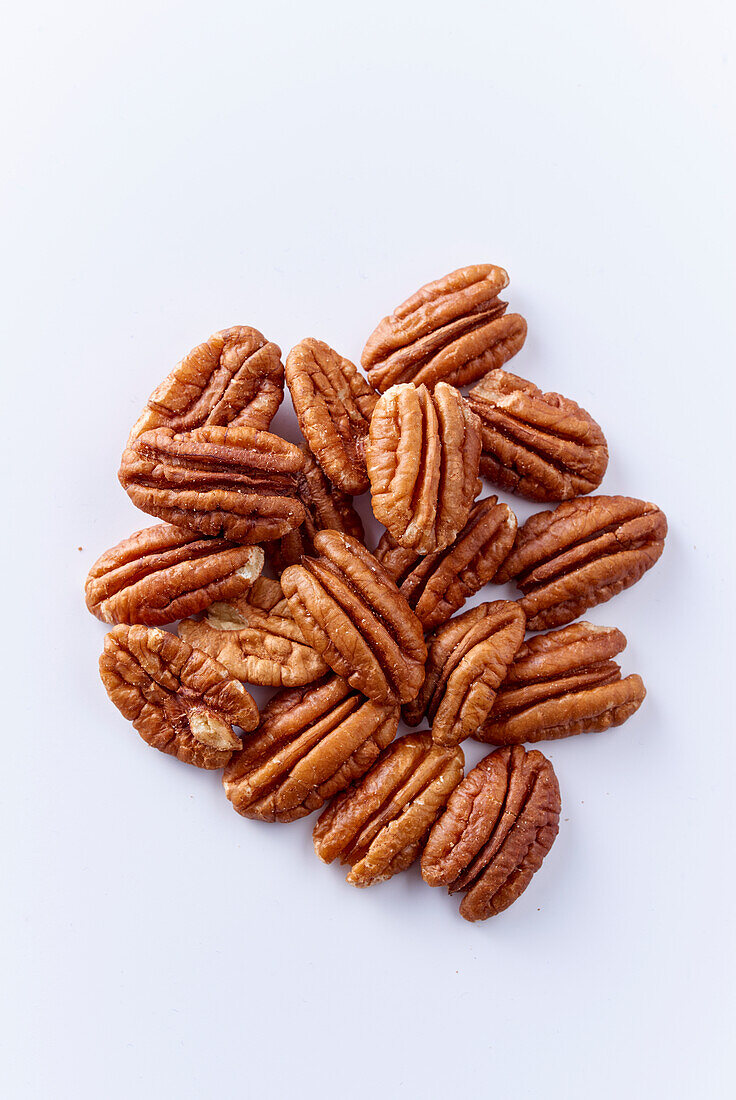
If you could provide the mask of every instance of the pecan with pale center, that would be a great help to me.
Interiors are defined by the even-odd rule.
[[[528,630],[535,631],[567,624],[592,607],[604,602],[635,583],[661,556],[667,531],[665,514],[653,504],[622,496],[595,496],[564,502],[554,510],[535,513],[518,531],[514,547],[494,578],[499,584],[514,579],[524,596],[520,602],[526,614]]]
[[[179,434],[205,425],[233,425],[267,429],[283,398],[284,371],[279,347],[265,338],[258,330],[247,326],[235,326],[216,333],[189,353],[173,370],[151,395],[131,434],[132,439],[153,428],[166,427]]]
[[[480,420],[482,443],[480,472],[501,489],[538,501],[565,500],[590,492],[599,486],[607,469],[608,449],[602,430],[587,412],[572,401],[556,393],[544,393],[532,383],[502,370],[492,372],[470,391],[466,399]]]
[[[345,493],[358,494],[365,492],[368,486],[365,464],[365,443],[371,418],[378,396],[353,364],[324,343],[308,337],[295,346],[287,356],[285,374],[300,428],[313,454],[331,482]]]
[[[295,619],[305,638],[336,673],[377,703],[406,702],[415,697],[423,679],[426,648],[421,625],[394,583],[373,555],[354,538],[335,531],[322,531],[315,535],[314,542],[318,557],[305,557],[301,564],[288,567],[281,576],[281,583]]]
[[[341,863],[351,865],[346,881],[358,887],[366,887],[386,880],[410,866],[417,857],[429,830],[463,775],[464,757],[460,747],[447,748],[434,744],[429,733],[404,736],[386,748],[368,773],[340,795],[323,811],[314,828],[314,846],[319,857],[328,864],[338,857]]]
[[[282,691],[273,697],[262,712],[260,724],[254,734],[244,741],[242,749],[233,755],[223,774],[225,792],[236,810],[243,816],[268,821],[291,822],[319,808],[329,799],[367,772],[379,754],[394,739],[399,719],[399,706],[379,706],[352,689],[344,680],[332,675],[309,687]]]
[[[122,456],[119,479],[134,504],[143,511],[174,524],[214,537],[221,536],[248,545],[280,537],[303,522],[305,513],[298,495],[296,477],[303,467],[304,459],[298,447],[270,433],[247,427],[207,426],[178,436],[168,427],[147,431],[129,442]]]
[[[100,662],[100,675],[110,698],[148,744],[187,763],[206,769],[222,768],[227,762],[233,751],[241,746],[240,738],[233,732],[233,724],[249,732],[258,724],[258,710],[254,701],[242,684],[233,678],[222,665],[170,633],[137,625],[118,625],[106,636]]]
[[[424,384],[431,390],[440,379],[457,386],[468,384],[503,364],[520,350],[525,341],[527,328],[524,318],[517,314],[505,315],[506,303],[499,300],[498,295],[508,284],[508,275],[501,267],[485,264],[462,268],[424,286],[381,322],[366,343],[361,360],[372,385],[382,393],[397,383],[413,382],[417,385]]]
[[[497,601],[478,605],[437,628],[428,639],[428,656],[424,681],[416,699],[404,707],[403,714],[408,724],[417,725],[425,715],[431,723],[433,740],[442,745],[455,745],[478,730],[490,713],[498,689],[524,637],[525,617],[518,603],[511,601]]]
[[[521,745],[497,750],[486,757],[468,774],[450,796],[446,809],[431,831],[421,861],[422,876],[430,886],[447,886],[450,893],[466,890],[459,913],[468,921],[484,920],[504,910],[523,893],[551,847],[557,834],[561,806],[558,782],[551,764],[538,750],[526,751]]]
[[[413,550],[398,546],[388,532],[384,533],[375,552],[377,558],[394,580],[426,630],[431,630],[445,622],[475,593],[492,578],[512,547],[517,529],[516,517],[509,507],[493,496],[477,502],[472,508],[467,522],[452,543],[443,550],[422,557]]]
[[[478,476],[481,445],[479,422],[455,388],[440,381],[431,394],[425,386],[399,385],[387,391],[378,401],[371,422],[366,458],[374,513],[398,544],[422,554],[433,553],[450,545],[467,521],[474,499],[482,486]]]

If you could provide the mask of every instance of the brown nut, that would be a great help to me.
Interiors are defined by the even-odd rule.
[[[259,578],[251,593],[230,603],[214,603],[201,621],[185,620],[179,625],[179,634],[190,644],[216,659],[234,676],[247,683],[276,687],[295,687],[313,682],[328,671],[328,666],[314,649],[305,642],[303,634],[294,620],[279,583],[266,578]]]
[[[282,575],[281,583],[295,619],[307,641],[336,673],[378,704],[406,702],[415,697],[423,678],[426,649],[421,625],[393,582],[372,554],[355,539],[335,531],[322,531],[315,534],[314,543],[320,557],[305,557],[301,565],[289,566]]]
[[[524,318],[517,314],[504,315],[507,305],[496,297],[508,284],[508,275],[502,268],[486,264],[461,268],[423,287],[381,322],[366,343],[361,360],[372,385],[382,393],[397,383],[411,382],[432,389],[440,379],[456,386],[468,384],[503,364],[520,350],[525,341],[527,328]]]
[[[225,792],[236,810],[243,816],[268,821],[291,822],[319,808],[330,798],[367,772],[379,754],[395,737],[399,716],[398,706],[378,706],[350,688],[344,680],[332,675],[306,688],[286,690],[275,695],[263,710],[258,728],[232,757],[223,774]]]
[[[527,629],[537,631],[570,623],[588,609],[604,602],[635,583],[661,556],[667,531],[665,514],[653,504],[622,496],[595,496],[562,503],[553,510],[535,513],[518,531],[514,547],[494,579],[498,584],[513,579],[525,596],[520,602],[527,616]]]
[[[176,525],[213,537],[221,536],[248,545],[280,537],[303,522],[305,513],[297,492],[296,476],[303,467],[303,456],[297,447],[270,433],[247,427],[225,427],[213,426],[196,429],[183,435],[176,435],[168,427],[147,431],[128,443],[122,457],[119,479],[134,504],[143,511]]]
[[[216,333],[204,343],[197,346],[181,361],[151,395],[131,434],[131,440],[154,428],[167,427],[177,434],[206,425],[248,426],[266,431],[282,400],[284,371],[279,346],[270,342],[256,329],[245,326],[235,326]]]
[[[394,581],[426,630],[431,630],[445,622],[474,594],[492,578],[512,547],[517,529],[516,517],[509,507],[492,496],[476,503],[472,508],[467,522],[450,546],[441,551],[421,557],[412,550],[398,546],[386,531],[374,553]]]
[[[241,743],[232,728],[235,724],[247,731],[256,728],[259,710],[244,686],[232,677],[223,666],[170,633],[137,625],[118,625],[106,636],[100,662],[100,674],[110,699],[149,745],[184,762],[205,769],[222,768]]]
[[[486,757],[470,772],[451,795],[445,811],[432,829],[421,860],[422,876],[430,886],[447,886],[450,893],[467,890],[460,907],[460,914],[468,921],[484,920],[504,910],[523,893],[557,836],[561,806],[558,782],[551,764],[538,750],[526,751],[521,745],[497,750]]]
[[[424,682],[416,699],[404,707],[403,716],[408,725],[417,725],[425,715],[432,724],[432,737],[439,745],[454,745],[476,732],[489,716],[498,689],[524,637],[525,617],[519,605],[511,601],[497,601],[478,605],[439,627],[428,639],[428,656]]]
[[[564,628],[534,637],[522,645],[509,669],[486,722],[473,736],[478,740],[498,745],[518,744],[565,737],[585,732],[598,732],[622,724],[639,708],[646,694],[641,678],[635,674],[622,679],[619,665],[611,658],[626,647],[626,639],[620,630],[579,622]]]
[[[481,446],[479,422],[455,388],[440,381],[431,395],[425,386],[397,385],[379,398],[371,423],[366,457],[374,513],[398,544],[422,554],[438,551],[450,545],[466,523],[475,497],[481,488],[478,473]]]
[[[331,482],[346,494],[360,494],[368,489],[368,481],[365,466],[365,443],[371,418],[378,396],[352,363],[321,341],[307,337],[291,350],[286,361],[285,374],[301,431],[318,462]]]
[[[169,525],[157,525],[134,533],[103,554],[91,568],[85,586],[86,603],[90,611],[104,622],[152,625],[162,625],[202,611],[215,601],[239,597],[247,592],[260,574],[264,560],[263,549],[254,546],[246,547],[220,539],[205,539],[183,529]]]
[[[608,449],[602,430],[587,412],[572,401],[556,393],[544,393],[532,383],[502,370],[495,370],[470,391],[466,399],[481,423],[482,451],[479,471],[494,484],[505,490],[536,501],[566,500],[592,491],[600,485],[608,465]]]
[[[404,736],[386,748],[368,773],[335,799],[321,814],[313,833],[316,852],[323,861],[329,863],[339,856],[341,863],[352,866],[346,880],[357,887],[366,887],[386,880],[407,868],[417,857],[428,832],[452,791],[462,779],[464,758],[461,748],[444,748],[433,743],[429,733]]]

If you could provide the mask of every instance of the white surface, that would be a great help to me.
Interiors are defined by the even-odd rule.
[[[733,16],[726,3],[395,4],[91,4],[16,4],[4,37],[3,244],[4,492],[3,911],[3,1096],[10,1100],[243,1096],[721,1097],[731,1093],[726,1051],[732,1005],[733,603]],[[657,501],[671,526],[663,560],[635,587],[589,615],[629,636],[622,668],[641,673],[650,692],[640,713],[621,729],[544,746],[558,771],[564,809],[558,842],[523,898],[500,918],[472,927],[458,917],[456,900],[423,887],[415,871],[362,893],[312,855],[309,820],[285,828],[248,823],[233,812],[215,774],[200,773],[147,748],[107,701],[95,671],[104,629],[83,608],[82,579],[98,553],[147,520],[131,507],[115,478],[125,434],[149,392],[188,348],[229,323],[253,323],[286,349],[313,334],[356,360],[375,322],[422,283],[464,263],[491,260],[510,270],[509,303],[529,319],[529,341],[511,368],[576,399],[602,421],[612,454],[603,489]]]

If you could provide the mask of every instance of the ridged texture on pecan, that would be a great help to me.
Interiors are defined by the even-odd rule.
[[[417,857],[429,830],[463,775],[464,757],[460,747],[449,749],[434,744],[428,732],[402,737],[387,748],[365,776],[333,801],[321,815],[314,829],[315,850],[322,860],[329,863],[339,856],[341,863],[352,866],[346,881],[358,887],[366,887],[388,879],[407,868]]]
[[[313,682],[328,671],[328,667],[319,654],[308,644],[294,619],[278,582],[260,577],[250,594],[231,603],[214,603],[202,621],[186,620],[179,625],[179,633],[187,642],[216,659],[234,676],[248,683],[276,687],[295,687]]]
[[[258,724],[258,711],[255,703],[243,685],[233,678],[223,666],[170,633],[137,625],[118,625],[106,637],[100,663],[101,678],[110,698],[148,744],[187,763],[206,769],[222,768],[241,743],[232,728],[235,724],[248,732]]]
[[[431,395],[425,386],[397,385],[380,397],[372,419],[366,456],[374,514],[398,544],[424,554],[444,549],[454,540],[467,521],[474,499],[481,487],[478,477],[481,444],[479,422],[455,388],[440,381]]]
[[[421,861],[422,877],[432,886],[447,886],[450,893],[467,890],[460,907],[460,914],[468,921],[483,920],[504,910],[523,893],[551,847],[557,834],[561,806],[558,782],[550,762],[538,750],[526,751],[521,745],[497,750],[486,757],[470,772],[451,795],[446,809],[431,831]]]
[[[480,472],[501,489],[538,501],[566,500],[592,491],[600,485],[607,467],[608,455],[606,440],[599,426],[588,413],[574,402],[556,393],[544,393],[533,383],[498,369],[471,390],[466,400],[480,420],[482,441]]]
[[[131,434],[131,440],[148,430],[166,426],[178,434],[206,425],[233,425],[267,429],[283,398],[284,371],[279,346],[268,341],[257,329],[246,326],[235,326],[216,333],[204,343],[197,346],[181,361],[151,395]]]
[[[611,658],[625,648],[626,640],[620,630],[579,622],[564,628],[532,638],[521,647],[499,691],[487,721],[473,736],[482,741],[498,745],[518,744],[565,737],[585,732],[598,732],[622,724],[639,708],[646,694],[641,678],[635,674],[622,679],[619,664]]]
[[[179,527],[163,524],[137,531],[103,554],[89,571],[85,587],[86,602],[90,611],[104,622],[154,625],[162,625],[203,610],[215,601],[239,597],[248,591],[260,574],[264,560],[263,549],[254,546],[246,547],[220,539],[204,539]]]
[[[345,493],[358,494],[365,492],[368,486],[365,464],[365,443],[371,418],[378,396],[354,365],[323,342],[308,337],[296,345],[287,356],[285,373],[300,428],[315,457],[330,481]]]
[[[305,638],[335,672],[374,701],[380,703],[406,702],[415,697],[423,679],[426,648],[421,625],[394,583],[371,553],[355,539],[337,532],[325,531],[316,534],[314,541],[319,557],[305,557],[301,565],[289,566],[282,575],[281,583],[295,619]]]
[[[506,305],[496,295],[508,285],[508,275],[502,268],[486,264],[461,268],[423,287],[381,322],[366,343],[362,356],[362,363],[373,386],[382,392],[399,383],[413,382],[417,385],[425,384],[430,390],[441,380],[457,386],[468,384],[493,369],[498,368],[519,351],[525,341],[527,328],[524,318],[517,314],[505,315]]]
[[[319,808],[330,798],[367,772],[379,754],[395,737],[399,716],[398,706],[379,706],[352,689],[344,680],[332,675],[309,687],[283,691],[274,696],[263,711],[258,729],[233,756],[223,775],[224,790],[236,810],[246,817],[269,821],[290,822]]]
[[[223,536],[239,543],[252,544],[280,537],[303,522],[305,513],[298,495],[296,477],[303,467],[303,455],[297,447],[270,433],[246,427],[214,427],[202,427],[183,435],[176,435],[168,427],[147,431],[129,443],[122,457],[119,478],[134,504],[143,511],[174,524],[214,537]]]
[[[602,603],[636,582],[661,556],[667,531],[665,514],[653,504],[622,496],[595,496],[562,503],[554,510],[535,513],[518,531],[514,547],[494,579],[498,584],[514,579],[525,597],[520,601],[527,616],[527,628],[533,632],[567,624],[592,607]]]
[[[516,517],[509,507],[492,496],[476,503],[471,510],[467,523],[450,545],[443,550],[421,557],[412,550],[398,546],[386,531],[375,552],[378,559],[394,580],[426,630],[431,630],[445,622],[475,593],[492,578],[512,547],[517,529]]]
[[[408,724],[417,725],[425,715],[431,723],[433,740],[442,745],[454,745],[476,732],[489,716],[498,689],[524,637],[525,617],[518,603],[510,601],[497,601],[478,605],[439,627],[428,639],[428,656],[424,682],[416,699],[404,707],[403,715]]]

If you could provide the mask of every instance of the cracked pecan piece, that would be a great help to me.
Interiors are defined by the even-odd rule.
[[[468,774],[450,796],[446,809],[431,831],[421,861],[422,876],[430,886],[447,886],[450,893],[466,890],[459,913],[468,921],[484,920],[508,908],[525,890],[556,838],[561,807],[559,786],[551,763],[538,750],[526,751],[521,745],[497,750],[486,757]]]
[[[556,393],[544,393],[533,383],[502,370],[495,370],[470,391],[466,399],[481,423],[482,452],[479,472],[500,488],[536,501],[566,500],[592,491],[600,485],[608,465],[608,449],[602,430],[587,412],[572,401]]]
[[[525,341],[527,328],[524,318],[517,314],[505,315],[506,305],[497,296],[508,284],[508,275],[502,268],[488,264],[461,268],[423,287],[381,321],[366,343],[361,360],[372,385],[382,393],[397,383],[411,382],[432,389],[439,380],[458,386],[466,385],[503,364],[520,350]]]
[[[182,761],[204,769],[216,769],[224,766],[242,742],[232,729],[234,724],[247,731],[254,729],[258,722],[258,708],[243,685],[233,678],[223,666],[170,633],[137,625],[118,625],[106,636],[100,662],[100,675],[110,699],[149,745]]]
[[[404,707],[403,716],[408,725],[417,725],[425,716],[432,725],[432,737],[439,744],[446,746],[455,745],[477,731],[488,717],[498,690],[524,637],[525,617],[518,603],[511,601],[496,601],[478,605],[439,627],[428,639],[428,655],[424,681],[416,699]]]
[[[394,583],[372,554],[354,538],[331,530],[315,534],[314,543],[319,557],[305,557],[301,564],[288,567],[281,576],[281,583],[293,615],[305,638],[336,673],[377,703],[406,702],[415,697],[423,678],[426,649],[421,625]]]
[[[249,590],[263,569],[264,555],[261,547],[246,547],[221,539],[204,539],[179,527],[163,524],[137,531],[104,553],[91,568],[85,584],[86,607],[97,617],[107,623],[162,625],[202,611],[215,601],[239,597]]]
[[[340,795],[323,811],[314,828],[314,845],[318,856],[327,864],[339,857],[341,863],[351,865],[346,881],[357,887],[367,887],[386,880],[410,866],[417,857],[429,830],[463,775],[464,757],[461,748],[445,748],[433,743],[430,733],[403,736],[385,749],[368,773]]]
[[[579,622],[567,627],[531,638],[520,648],[496,697],[487,721],[473,735],[477,740],[497,745],[517,744],[562,738],[586,732],[598,732],[623,723],[639,708],[646,694],[642,679],[636,674],[622,679],[620,666],[612,658],[626,647],[626,639],[620,630]]]
[[[308,337],[295,346],[286,358],[285,375],[301,431],[317,461],[330,481],[345,493],[355,495],[365,492],[369,486],[365,465],[365,445],[371,418],[378,396],[353,364],[324,343]]]
[[[422,557],[410,549],[398,546],[387,531],[382,537],[375,552],[377,558],[394,580],[426,630],[431,630],[445,622],[474,594],[492,579],[512,547],[517,529],[516,517],[509,507],[492,496],[476,503],[471,510],[468,521],[452,543],[443,550]]]
[[[661,556],[667,531],[665,514],[653,504],[623,496],[595,496],[562,503],[553,510],[536,513],[518,530],[514,547],[494,579],[498,584],[514,579],[524,596],[520,602],[527,616],[527,629],[537,631],[567,624],[592,607],[605,602],[637,581]]]
[[[440,381],[431,394],[425,386],[399,385],[387,391],[378,401],[371,422],[366,456],[374,514],[398,544],[422,555],[441,550],[450,545],[467,522],[474,499],[482,487],[478,475],[481,445],[479,422],[455,388]]]
[[[227,797],[242,816],[268,821],[291,822],[319,809],[325,802],[367,772],[381,751],[393,740],[398,726],[399,708],[374,704],[338,677],[331,675],[310,687],[282,691],[273,697],[262,712],[259,727],[232,757],[224,772],[223,781]]]
[[[248,426],[263,430],[267,429],[283,399],[284,370],[279,346],[268,341],[257,329],[246,326],[234,326],[216,333],[189,353],[173,370],[151,395],[131,434],[131,440],[154,428],[167,427],[177,434],[206,425]]]
[[[187,619],[179,624],[179,634],[191,645],[219,661],[232,675],[245,682],[263,686],[292,688],[313,682],[328,672],[328,666],[316,651],[305,642],[303,634],[294,620],[279,583],[266,578],[259,578],[252,591],[245,596],[230,603],[214,603],[201,621]]]
[[[273,434],[247,427],[207,426],[178,436],[168,427],[147,431],[128,443],[122,457],[119,479],[134,504],[143,511],[176,525],[213,537],[223,537],[248,545],[280,537],[303,522],[305,513],[298,495],[296,478],[303,466],[303,455],[297,447]]]

